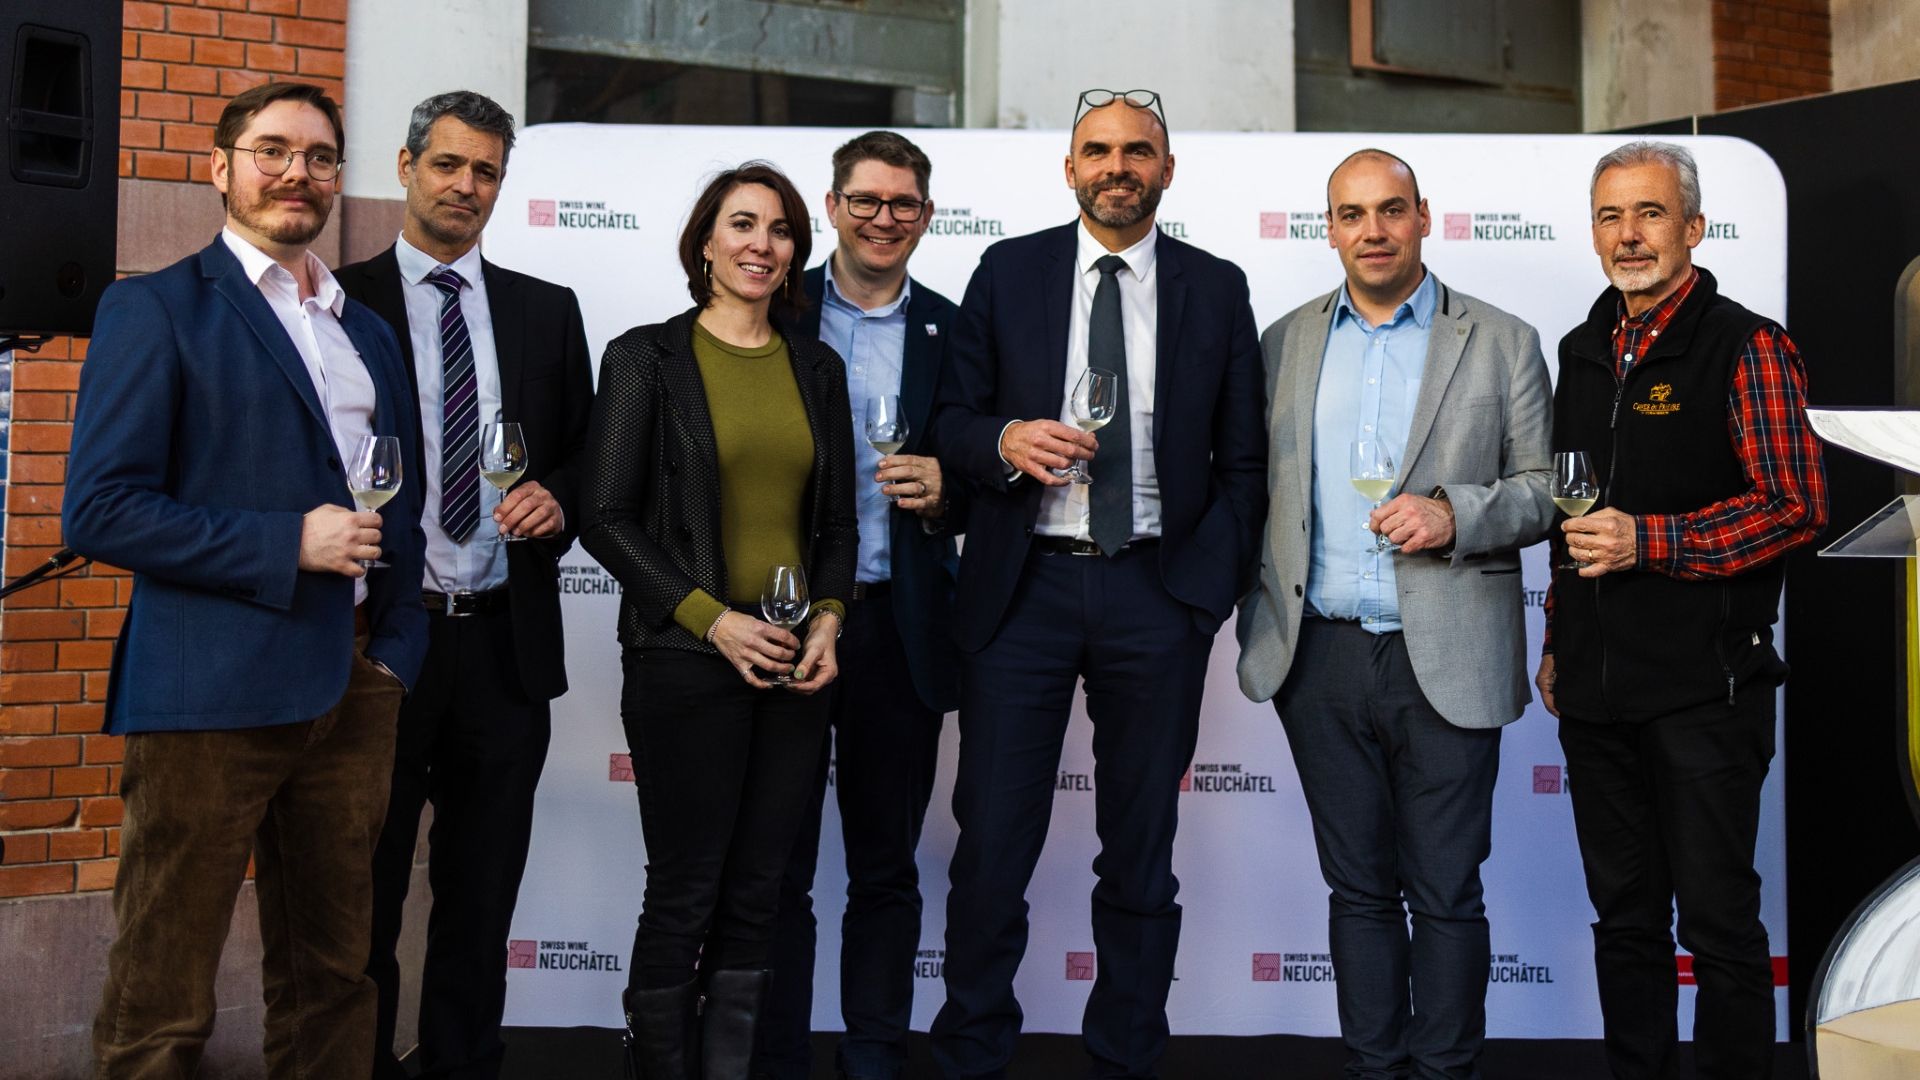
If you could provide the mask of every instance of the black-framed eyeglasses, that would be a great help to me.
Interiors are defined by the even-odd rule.
[[[865,195],[849,195],[836,189],[834,193],[843,203],[850,214],[859,219],[871,219],[876,218],[882,206],[886,206],[896,221],[906,223],[917,221],[923,214],[927,202],[904,197],[887,200]]]
[[[311,179],[324,182],[335,178],[343,159],[333,150],[293,151],[283,146],[269,143],[250,148],[231,146],[226,149],[252,153],[257,168],[265,175],[277,177],[287,173],[295,156],[304,157],[306,172]]]
[[[1169,131],[1164,114],[1160,95],[1156,92],[1144,89],[1121,91],[1102,89],[1089,89],[1080,94],[1076,108],[1073,127],[1090,111],[1104,107],[1118,101],[1136,109],[1146,109],[1152,112],[1159,121],[1163,129]]]

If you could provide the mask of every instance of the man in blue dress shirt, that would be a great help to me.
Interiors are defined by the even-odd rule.
[[[903,1071],[922,907],[915,854],[931,793],[943,716],[958,705],[960,661],[949,630],[964,494],[947,485],[926,440],[928,413],[947,355],[954,304],[908,276],[907,263],[934,212],[927,195],[931,164],[921,149],[897,133],[878,131],[859,136],[838,149],[826,209],[839,241],[829,259],[803,277],[810,308],[798,331],[817,334],[846,361],[858,469],[859,560],[831,709],[832,736],[822,752],[813,801],[789,862],[774,948],[775,979],[761,1031],[758,1076],[803,1080],[811,1071],[810,1027],[816,930],[810,894],[819,845],[820,817],[831,761],[850,881],[841,937],[841,1008],[845,1031],[835,1059],[840,1076],[892,1080]],[[867,417],[875,398],[895,398],[908,427],[900,451],[886,456],[868,443]]]

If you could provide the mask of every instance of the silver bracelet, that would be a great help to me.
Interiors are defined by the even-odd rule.
[[[713,644],[719,624],[730,611],[723,611],[713,622],[710,627],[705,636],[705,642],[710,645]]]

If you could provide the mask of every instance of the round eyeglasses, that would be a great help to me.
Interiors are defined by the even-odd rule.
[[[917,221],[922,215],[927,202],[903,197],[890,200],[883,200],[876,197],[863,195],[851,195],[835,190],[834,194],[840,198],[852,216],[861,219],[871,219],[876,218],[882,206],[888,207],[895,221],[906,223]]]
[[[333,150],[294,151],[276,144],[262,144],[252,148],[230,146],[225,149],[251,153],[257,168],[265,175],[277,177],[287,173],[295,156],[304,157],[307,176],[316,181],[329,181],[337,175],[342,159]]]
[[[1091,89],[1082,92],[1077,103],[1074,127],[1087,112],[1104,107],[1118,101],[1134,108],[1150,110],[1160,122],[1163,130],[1168,130],[1160,97],[1155,91],[1143,89],[1116,91],[1105,89]]]

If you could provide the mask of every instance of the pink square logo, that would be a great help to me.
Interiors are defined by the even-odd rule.
[[[1068,952],[1066,956],[1065,979],[1071,981],[1092,981],[1095,976],[1095,952]]]
[[[1252,982],[1279,982],[1281,975],[1281,954],[1271,953],[1254,953],[1252,957]]]
[[[557,220],[557,209],[556,200],[545,200],[531,199],[529,203],[529,227],[555,227]]]
[[[1183,793],[1192,791],[1192,768],[1190,765],[1187,770],[1183,775],[1179,783],[1179,791]]]
[[[633,782],[635,778],[630,755],[621,753],[611,753],[609,767],[609,782]]]
[[[1448,213],[1444,215],[1443,231],[1444,239],[1449,240],[1470,240],[1472,235],[1472,215],[1468,213]]]
[[[1284,212],[1260,212],[1260,239],[1283,239],[1287,238],[1288,214]]]
[[[507,957],[507,968],[532,969],[536,967],[537,951],[537,942],[532,940],[510,940],[508,944]]]
[[[1562,782],[1561,767],[1556,765],[1533,766],[1533,791],[1537,794],[1560,794],[1562,790]]]

